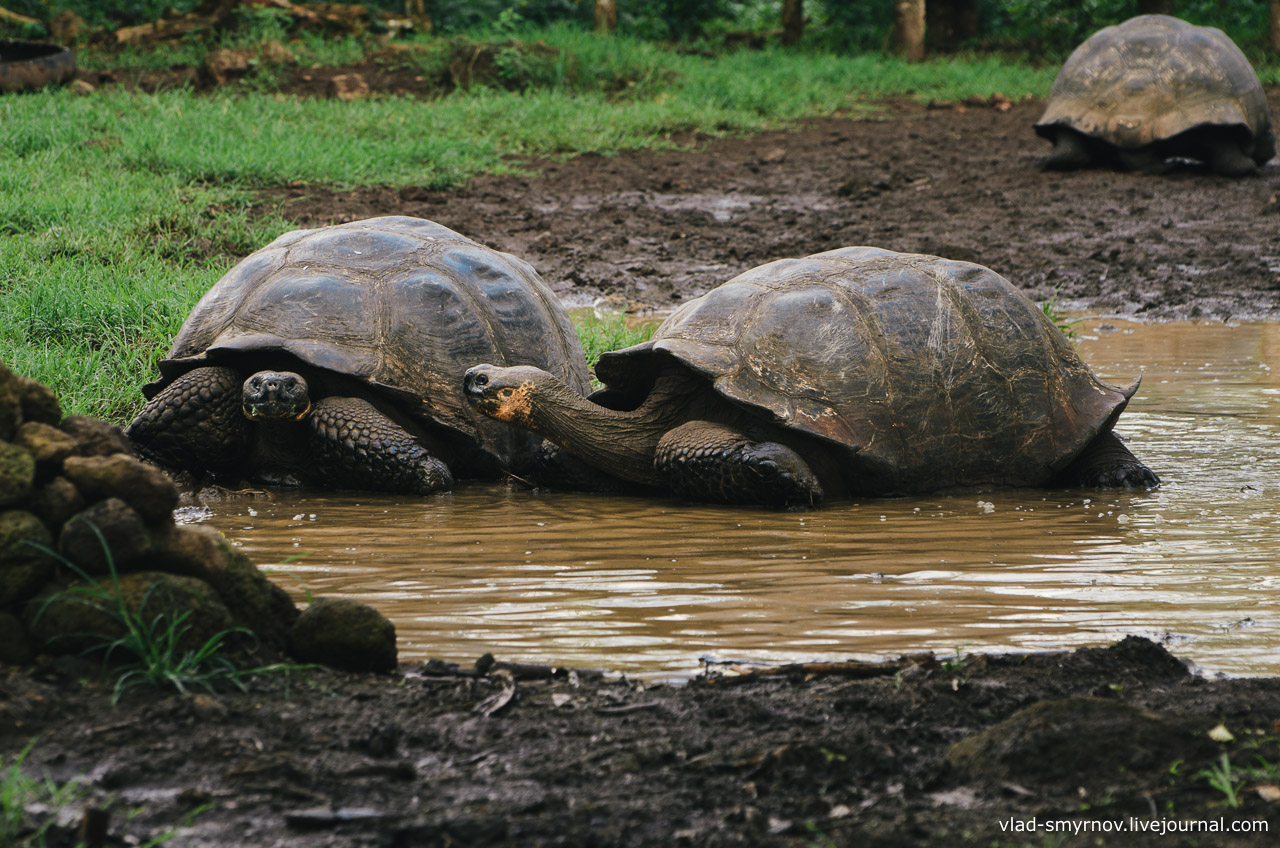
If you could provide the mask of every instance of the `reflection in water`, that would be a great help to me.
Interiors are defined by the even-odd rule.
[[[295,595],[344,595],[372,603],[397,623],[402,659],[431,656],[466,662],[489,650],[505,659],[616,669],[645,675],[695,672],[700,657],[783,660],[894,656],[907,652],[1035,650],[1107,643],[1131,632],[1169,640],[1173,649],[1209,669],[1244,674],[1280,674],[1280,512],[1278,440],[1280,421],[1280,325],[1174,325],[1095,330],[1079,349],[1101,375],[1122,384],[1141,371],[1144,385],[1118,428],[1166,483],[1152,493],[1029,490],[835,503],[813,513],[783,513],[682,504],[675,501],[530,492],[493,484],[465,484],[452,494],[425,498],[276,490],[266,497],[225,496],[184,514],[218,527]]]

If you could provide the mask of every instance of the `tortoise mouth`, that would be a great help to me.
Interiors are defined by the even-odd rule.
[[[253,373],[243,384],[242,395],[242,409],[246,418],[255,421],[297,421],[303,419],[310,412],[311,406],[307,382],[300,375],[289,372],[264,372]]]
[[[265,401],[267,402],[246,403],[242,406],[245,417],[255,421],[300,421],[310,412],[311,406],[309,402],[302,403]]]

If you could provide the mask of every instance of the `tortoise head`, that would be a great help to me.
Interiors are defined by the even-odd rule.
[[[528,426],[533,416],[533,405],[539,394],[539,387],[546,385],[551,376],[538,368],[527,366],[501,367],[485,364],[469,368],[464,377],[464,394],[470,404],[483,414],[498,420],[514,424]]]
[[[242,390],[242,409],[245,416],[252,421],[301,421],[312,410],[307,381],[300,374],[284,371],[258,371],[245,380]]]

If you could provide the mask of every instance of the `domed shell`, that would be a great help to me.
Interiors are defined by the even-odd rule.
[[[143,389],[149,399],[180,374],[193,368],[246,356],[258,367],[281,367],[290,355],[305,364],[360,379],[375,390],[394,393],[408,411],[478,440],[506,461],[512,429],[472,411],[460,392],[465,369],[480,363],[538,366],[560,377],[577,390],[586,392],[590,383],[580,342],[559,301],[529,264],[511,255],[489,249],[435,222],[407,217],[383,217],[329,227],[287,233],[239,262],[204,295],[185,321],[160,369],[163,376]]]
[[[1275,148],[1271,117],[1263,89],[1249,61],[1231,39],[1217,28],[1196,26],[1173,17],[1146,14],[1096,32],[1070,55],[1054,82],[1045,113],[1035,127],[1038,134],[1052,138],[1059,125],[1129,150],[1208,124],[1228,128],[1239,135],[1246,149],[1260,165],[1272,157]]]
[[[1045,314],[1001,276],[977,264],[854,246],[798,259],[778,260],[746,272],[679,309],[660,326],[651,342],[601,357],[596,374],[618,398],[633,396],[651,381],[657,354],[671,356],[711,381],[721,396],[770,420],[846,449],[860,492],[884,494],[983,484],[1043,485],[1097,435],[1111,427],[1137,385],[1125,390],[1101,382],[1088,368]]]

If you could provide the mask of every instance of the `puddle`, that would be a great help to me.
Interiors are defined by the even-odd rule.
[[[1107,332],[1093,323],[1079,350],[1103,377],[1122,384],[1141,371],[1143,387],[1120,422],[1136,453],[1164,478],[1164,487],[1150,494],[1025,490],[972,495],[834,503],[817,512],[798,514],[680,504],[673,501],[529,492],[494,484],[465,484],[452,494],[424,499],[276,489],[267,497],[227,496],[181,514],[218,527],[294,595],[343,595],[372,603],[396,622],[402,659],[433,657],[466,662],[489,650],[503,659],[614,669],[640,675],[680,675],[696,671],[702,658],[784,661],[819,658],[884,658],[907,652],[1029,651],[1108,643],[1130,633],[1154,637],[1207,670],[1249,675],[1280,674],[1280,324],[1125,326]]]
[[[807,194],[778,198],[746,193],[701,192],[697,193],[670,193],[635,191],[613,193],[605,197],[597,195],[578,195],[569,203],[569,208],[578,212],[596,211],[607,206],[611,207],[632,208],[644,206],[670,211],[706,212],[717,222],[727,222],[755,206],[764,206],[768,209],[790,209],[798,212],[824,211],[836,206],[829,197],[819,194]],[[540,215],[551,215],[562,209],[559,202],[537,204],[533,207]]]

